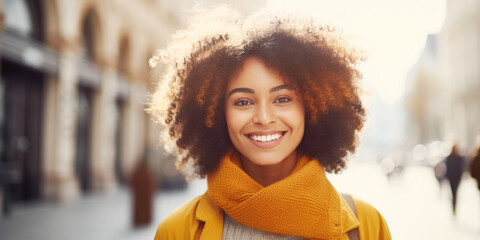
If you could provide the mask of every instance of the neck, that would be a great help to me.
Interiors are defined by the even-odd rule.
[[[289,176],[295,167],[296,163],[297,155],[295,151],[282,161],[276,164],[272,165],[257,165],[243,156],[240,157],[243,169],[252,179],[263,186],[268,186]]]

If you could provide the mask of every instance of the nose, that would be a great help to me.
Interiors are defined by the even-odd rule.
[[[257,105],[257,107],[255,115],[253,118],[253,122],[257,124],[264,125],[268,125],[276,121],[276,114],[272,106],[267,103],[268,104],[261,104]]]

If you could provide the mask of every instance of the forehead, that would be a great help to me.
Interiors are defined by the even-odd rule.
[[[285,84],[286,82],[282,76],[278,72],[273,69],[266,66],[263,60],[257,57],[249,57],[243,61],[241,68],[238,71],[230,80],[227,87],[227,90],[237,87],[256,87],[260,88],[269,86]]]

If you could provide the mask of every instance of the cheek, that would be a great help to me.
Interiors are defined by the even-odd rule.
[[[301,109],[299,112],[299,116],[297,121],[298,121],[302,128],[303,130],[305,127],[305,113],[304,109]]]
[[[302,138],[303,138],[305,127],[305,113],[304,108],[300,107],[290,115],[291,123],[297,130],[297,131],[301,137]]]
[[[230,138],[233,142],[235,140],[231,138],[235,138],[237,134],[241,131],[242,125],[242,121],[241,114],[238,114],[238,111],[235,111],[227,107],[225,113],[226,117],[226,121],[228,130],[230,137]]]

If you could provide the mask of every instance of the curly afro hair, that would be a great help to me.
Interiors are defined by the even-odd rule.
[[[305,134],[297,150],[310,157],[319,161],[326,171],[336,173],[345,168],[348,155],[354,153],[358,142],[358,133],[363,126],[366,113],[359,96],[360,90],[357,81],[362,77],[356,67],[359,61],[363,60],[363,55],[349,45],[342,33],[330,25],[323,24],[311,16],[305,16],[283,13],[259,12],[242,21],[237,13],[226,7],[219,7],[209,12],[199,11],[186,30],[177,31],[167,49],[159,50],[150,60],[150,66],[155,67],[161,60],[167,65],[150,102],[149,111],[161,122],[167,123],[167,131],[176,144],[179,154],[177,165],[181,170],[193,164],[195,175],[202,177],[214,170],[223,156],[233,146],[228,134],[224,109],[225,93],[228,82],[239,69],[246,58],[254,56],[262,59],[268,67],[278,72],[302,97],[306,112]]]

